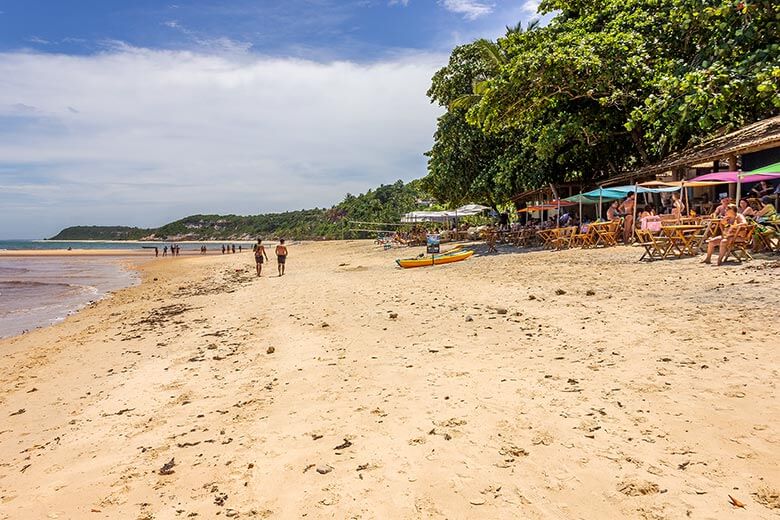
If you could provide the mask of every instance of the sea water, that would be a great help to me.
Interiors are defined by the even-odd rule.
[[[52,324],[62,320],[80,308],[107,295],[112,291],[138,283],[138,275],[114,259],[82,257],[73,258],[53,257],[0,257],[0,337],[7,337],[20,334],[35,328]]]

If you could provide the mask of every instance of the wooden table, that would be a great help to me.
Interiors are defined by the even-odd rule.
[[[681,257],[685,255],[696,256],[698,253],[698,243],[695,236],[697,232],[705,229],[704,225],[673,225],[662,227],[662,231],[669,240],[669,244],[662,258],[666,258],[670,253],[677,257]]]

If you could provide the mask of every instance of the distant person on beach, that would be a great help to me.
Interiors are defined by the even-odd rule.
[[[755,215],[755,211],[750,205],[749,200],[744,198],[739,200],[739,212],[746,217],[752,217]]]
[[[740,224],[747,224],[746,218],[738,212],[737,206],[733,204],[729,204],[726,209],[726,213],[723,220],[724,224],[724,229],[723,236],[715,236],[708,241],[707,255],[703,262],[710,265],[712,256],[716,247],[718,247],[719,253],[717,265],[721,265],[723,260],[733,244],[736,226]]]
[[[155,257],[158,257],[159,255],[159,248],[155,246],[154,248],[155,252]]]
[[[232,252],[234,255],[236,252],[236,248],[234,243],[232,246],[231,244]]]
[[[685,213],[685,205],[682,201],[679,194],[675,193],[672,194],[673,207],[672,205],[672,214],[678,219],[682,218]]]
[[[239,245],[239,253],[243,252],[242,251],[242,245]]]
[[[777,212],[769,196],[765,196],[760,199],[761,209],[757,212],[756,212],[754,217],[759,223],[774,222],[777,218]]]
[[[607,211],[606,215],[608,220],[613,221],[611,220],[616,220],[620,218],[619,208],[619,204],[617,200],[611,203]]]
[[[720,200],[720,205],[716,207],[712,215],[713,218],[721,218],[725,216],[727,208],[731,200],[727,197],[725,197]]]
[[[275,249],[275,253],[277,257],[278,265],[278,272],[280,277],[285,274],[285,269],[286,259],[288,251],[285,245],[285,240],[280,238],[279,244]]]
[[[268,260],[266,252],[261,239],[258,239],[253,249],[256,263],[257,276],[260,277],[262,272],[262,268],[264,260]]]
[[[623,240],[624,244],[628,244],[633,235],[634,220],[633,215],[636,201],[634,192],[630,192],[620,207],[621,213],[625,215],[623,234]]]
[[[509,215],[507,211],[505,211],[499,214],[499,230],[504,230],[508,229],[509,225]]]
[[[168,247],[166,244],[163,249],[163,257],[166,257],[168,252]]]
[[[765,181],[760,181],[750,192],[754,197],[760,199],[765,196],[772,194],[773,188]]]
[[[223,244],[221,250],[223,255],[224,253],[225,255],[225,245]]]
[[[640,214],[640,219],[652,216],[655,216],[655,212],[653,206],[651,205],[645,205],[645,206],[643,210]]]

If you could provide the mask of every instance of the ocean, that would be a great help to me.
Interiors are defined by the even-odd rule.
[[[110,292],[138,283],[138,276],[114,259],[94,257],[76,257],[72,258],[54,257],[0,257],[0,338],[17,335],[29,330],[58,322],[82,307],[105,296]]]
[[[37,240],[0,240],[0,251],[7,250],[11,251],[18,250],[67,250],[69,247],[73,249],[106,250],[139,250],[157,247],[161,249],[172,242],[161,242],[109,241],[59,241]],[[182,251],[198,251],[204,242],[181,241],[176,243],[181,246]],[[224,244],[246,245],[252,243],[243,241],[225,241]],[[213,243],[208,245],[210,249],[214,247]],[[220,242],[216,242],[216,247],[219,247]]]

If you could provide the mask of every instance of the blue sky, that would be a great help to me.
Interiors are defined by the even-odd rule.
[[[111,224],[154,226],[197,212],[246,214],[333,205],[347,192],[358,193],[379,184],[422,177],[438,110],[425,97],[431,74],[445,62],[452,46],[481,37],[497,37],[507,25],[534,17],[534,1],[422,0],[290,0],[282,1],[216,0],[0,0],[0,238],[47,237],[66,225]]]

